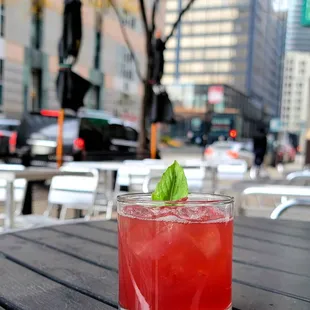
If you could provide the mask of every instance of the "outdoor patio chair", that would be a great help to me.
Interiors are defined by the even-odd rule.
[[[90,175],[80,176],[57,176],[52,179],[48,196],[48,207],[44,214],[45,216],[49,217],[54,208],[61,206],[61,210],[59,220],[65,220],[67,209],[83,210],[87,211],[85,218],[88,219],[94,211],[95,202],[99,179],[99,173],[97,169],[86,169],[75,167],[62,167],[61,170],[66,171],[72,171],[83,172]]]
[[[52,178],[48,196],[48,206],[43,215],[36,214],[15,216],[14,220],[16,228],[21,228],[25,229],[40,226],[54,225],[55,224],[60,223],[66,220],[66,213],[67,209],[86,210],[87,212],[84,219],[88,220],[93,213],[94,203],[98,182],[98,171],[95,169],[86,169],[70,167],[62,167],[61,170],[65,171],[80,172],[84,175],[76,175],[56,176]],[[51,217],[52,210],[56,207],[61,207],[61,210],[59,219]]]
[[[117,173],[115,188],[115,197],[120,194],[125,193],[124,188],[127,188],[127,192],[134,191],[140,186],[141,188],[145,178],[150,172],[150,166],[145,164],[141,161],[124,161],[124,166],[119,169]]]
[[[14,183],[14,189],[15,215],[17,215],[21,214],[22,209],[25,197],[27,186],[27,181],[24,179],[17,179]],[[26,168],[22,165],[12,164],[0,164],[0,171],[21,171],[25,169]],[[0,202],[4,202],[6,201],[7,191],[6,187],[7,183],[5,179],[0,179]],[[4,215],[2,212],[0,215],[0,219],[4,219]]]
[[[205,169],[201,168],[186,168],[185,167],[184,172],[186,176],[190,192],[200,192],[204,191],[205,179]],[[163,174],[164,170],[154,170],[150,171],[149,175],[145,177],[142,186],[142,190],[144,193],[153,192],[155,189],[157,184],[161,178],[162,174]]]

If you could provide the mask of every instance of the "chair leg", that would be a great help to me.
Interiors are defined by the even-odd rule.
[[[113,206],[114,205],[113,201],[109,201],[107,205],[106,215],[106,219],[109,220],[112,218]]]
[[[48,204],[47,210],[43,213],[44,216],[49,217],[51,215],[54,205],[52,204]]]
[[[21,215],[22,211],[23,203],[16,203],[15,216],[17,216]]]
[[[67,207],[63,206],[62,207],[59,218],[61,219],[59,220],[65,220],[66,217]]]

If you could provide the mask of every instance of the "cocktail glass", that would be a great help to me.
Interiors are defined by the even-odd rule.
[[[159,201],[152,201],[150,194],[127,194],[118,197],[119,266],[119,308],[127,310],[212,310],[228,310],[232,308],[232,252],[233,230],[233,201],[232,197],[203,194],[190,194],[187,199],[175,202]]]

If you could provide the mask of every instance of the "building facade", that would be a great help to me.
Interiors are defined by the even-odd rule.
[[[56,97],[55,81],[58,73],[58,43],[62,29],[62,22],[63,0],[8,0],[1,1],[0,12],[0,62],[1,92],[0,109],[3,114],[19,118],[24,110],[59,109],[59,104]],[[74,65],[73,70],[91,82],[92,86],[85,98],[84,103],[88,108],[105,110],[127,120],[137,121],[139,113],[139,105],[143,91],[142,86],[138,78],[128,49],[124,41],[116,15],[111,7],[103,6],[104,1],[90,1],[84,0],[82,8],[83,30],[83,37],[78,62]],[[131,1],[119,0],[118,4],[125,28],[130,39],[133,43],[134,50],[143,72],[145,65],[145,55],[144,32],[140,19],[137,3]],[[161,6],[159,16],[163,16],[166,6]],[[157,24],[159,28],[164,26],[160,19]]]
[[[285,57],[285,63],[283,87],[283,91],[281,111],[281,115],[282,125],[285,130],[300,135],[306,129],[310,116],[309,102],[310,92],[310,53],[300,52],[288,52]]]
[[[290,0],[288,8],[287,26],[286,39],[286,52],[294,51],[303,52],[310,52],[310,48],[309,33],[310,32],[309,27],[304,27],[301,22],[302,18],[302,12],[304,0]]]
[[[300,137],[300,145],[303,150],[306,131],[310,126],[310,43],[309,39],[310,35],[310,27],[306,27],[302,25],[302,12],[304,0],[291,0],[290,4],[288,8],[287,27],[285,54],[285,64],[283,76],[283,87],[281,113],[281,123],[283,130],[296,134]]]
[[[275,12],[271,1],[265,0],[196,0],[191,9],[184,17],[174,37],[168,43],[166,52],[165,83],[170,84],[178,83],[183,84],[191,83],[196,84],[227,84],[246,94],[258,108],[266,111],[270,116],[278,115],[281,95],[283,45],[285,28],[283,19]],[[167,34],[181,7],[187,2],[180,0],[168,0],[166,7],[166,28]]]

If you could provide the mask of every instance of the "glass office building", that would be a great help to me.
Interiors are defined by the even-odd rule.
[[[169,85],[177,83],[182,84],[224,84],[229,85],[246,94],[257,107],[265,110],[272,116],[278,114],[281,94],[283,44],[285,37],[285,21],[273,8],[272,1],[266,0],[196,0],[191,9],[184,17],[173,38],[168,42],[165,57],[166,61],[164,82]],[[168,0],[166,8],[166,33],[168,33],[180,10],[188,2],[183,0]]]
[[[310,27],[306,27],[301,24],[302,14],[302,9],[304,0],[291,0],[288,10],[287,24],[286,41],[286,51],[289,52],[293,51],[304,52],[310,52],[310,42],[309,38],[310,36]]]

